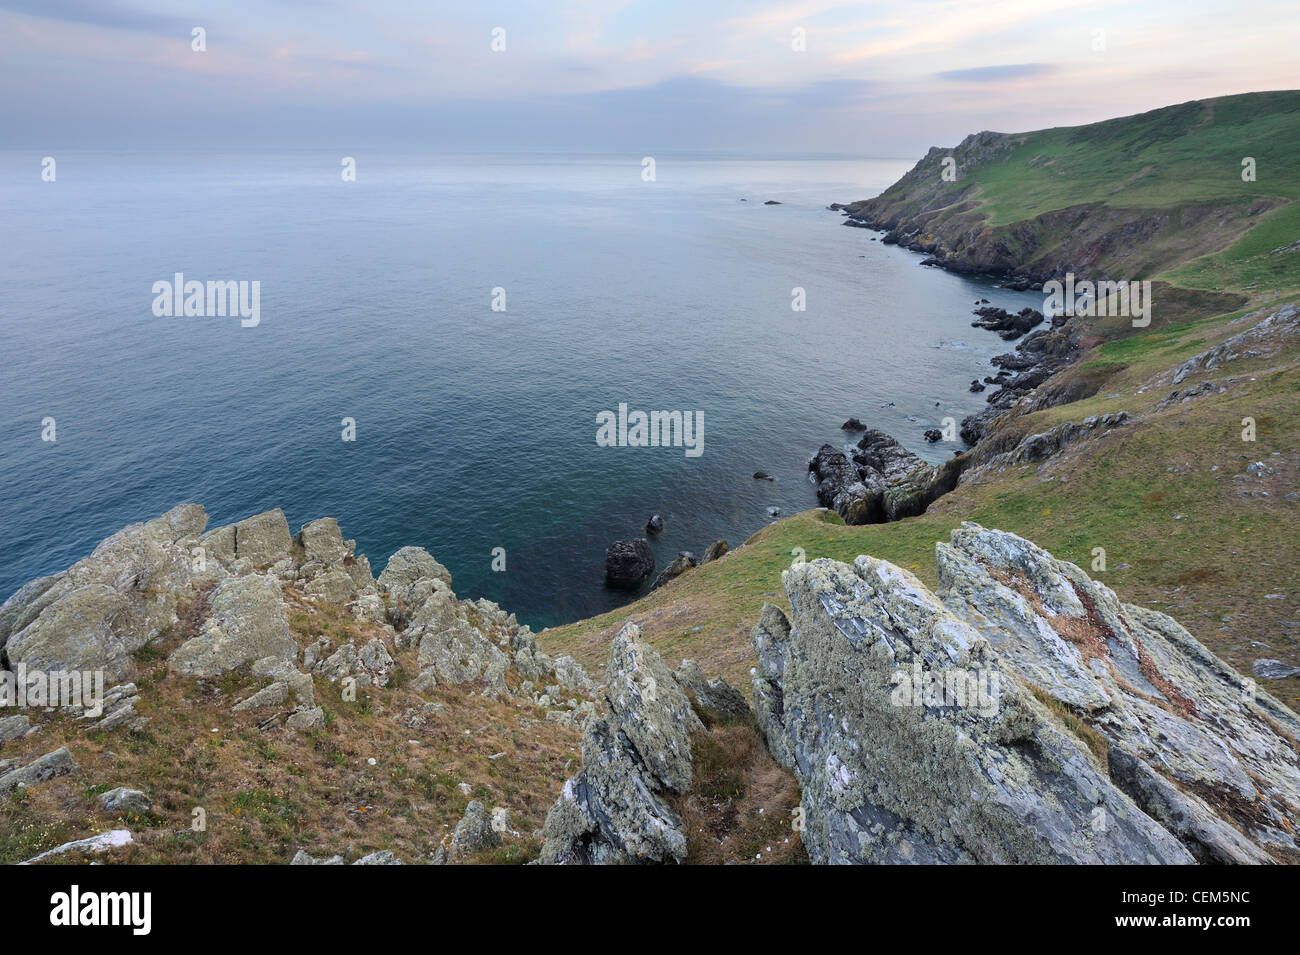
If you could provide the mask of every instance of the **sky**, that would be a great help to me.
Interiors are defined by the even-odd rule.
[[[908,158],[983,128],[1011,132],[1094,121],[1209,96],[1300,87],[1294,41],[1300,34],[1300,5],[1294,1],[909,0],[890,3],[846,3],[822,0],[470,0],[459,2],[304,0],[0,0],[0,148],[346,148],[390,146],[459,151],[691,153],[766,156],[829,155]],[[205,50],[195,50],[194,29],[202,28]]]

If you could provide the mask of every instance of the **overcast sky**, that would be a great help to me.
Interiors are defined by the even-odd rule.
[[[1300,3],[1286,2],[999,0],[911,0],[889,3],[842,3],[826,0],[570,0],[346,3],[341,0],[0,0],[0,146],[25,148],[110,147],[244,148],[255,145],[342,148],[393,145],[454,150],[701,152],[909,157],[982,128],[1010,131],[1082,123],[1213,95],[1299,87],[1295,41],[1300,34]],[[192,50],[193,28],[206,30],[206,53]],[[505,51],[492,51],[493,29],[504,29]],[[793,49],[798,29],[806,49]]]

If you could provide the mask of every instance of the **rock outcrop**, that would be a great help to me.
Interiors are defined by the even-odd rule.
[[[755,712],[775,758],[793,768],[801,784],[808,853],[815,863],[1033,862],[1122,863],[1254,862],[1300,858],[1294,834],[1300,815],[1300,721],[1276,700],[1248,685],[1169,617],[1119,601],[1108,588],[1017,536],[967,523],[937,548],[941,589],[937,596],[906,570],[863,556],[851,567],[827,559],[794,566],[783,574],[793,622],[769,605],[752,634],[759,661],[754,678]]]
[[[869,428],[850,452],[828,444],[822,446],[809,463],[819,501],[825,506],[833,509],[849,524],[871,524],[888,522],[923,513],[931,501],[951,488],[957,477],[948,468],[931,466],[886,433]]]
[[[691,734],[704,729],[684,691],[654,649],[640,639],[639,627],[627,623],[613,640],[605,694],[608,712],[588,725],[582,744],[582,767],[578,775],[565,782],[560,797],[548,814],[543,831],[545,841],[539,861],[544,864],[604,864],[681,861],[686,856],[687,842],[681,819],[668,802],[670,796],[688,791],[692,778]]]
[[[655,559],[648,542],[645,538],[615,541],[606,551],[604,562],[606,582],[609,586],[620,589],[637,589],[655,570]]]

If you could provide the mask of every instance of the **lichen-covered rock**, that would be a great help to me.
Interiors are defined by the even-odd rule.
[[[24,765],[0,774],[0,797],[6,797],[18,789],[27,788],[54,778],[79,772],[79,767],[65,746]]]
[[[691,784],[691,734],[704,729],[684,692],[652,647],[641,641],[639,628],[628,623],[613,640],[606,692],[609,715],[590,721],[582,742],[582,770],[565,784],[559,798],[548,814],[542,833],[545,840],[539,861],[544,864],[600,864],[682,861],[688,848],[681,820],[666,800],[670,794],[687,792]]]
[[[284,513],[279,507],[235,523],[235,557],[250,561],[254,565],[265,564],[287,554],[292,544],[292,539]]]
[[[395,598],[410,602],[409,593],[412,586],[422,580],[441,580],[449,590],[452,585],[451,573],[423,548],[416,546],[405,546],[392,555],[378,580],[379,588]]]
[[[352,576],[343,569],[323,572],[312,579],[304,589],[306,594],[331,603],[345,603],[357,594],[357,585]]]
[[[852,567],[825,559],[793,566],[782,577],[793,612],[792,627],[768,625],[758,641],[761,676],[780,689],[780,727],[765,726],[767,734],[783,733],[802,792],[803,841],[813,863],[1185,863],[1193,860],[1177,839],[1134,805],[1015,678],[1006,673],[980,632],[951,613],[914,575],[885,562],[861,556]]]
[[[186,535],[207,520],[198,505],[184,505],[149,523],[131,525],[105,539],[87,556],[62,573],[29,582],[0,606],[0,644],[12,668],[23,662],[29,670],[103,670],[108,682],[127,678],[132,668],[130,654],[163,632],[177,619],[176,611],[181,596],[188,593],[192,576]]]
[[[462,620],[457,620],[453,625],[439,632],[427,631],[419,642],[417,660],[419,667],[432,669],[439,680],[446,683],[461,684],[473,681],[482,681],[486,684],[484,692],[489,695],[505,692],[505,673],[509,661],[501,651],[483,636],[477,628]]]
[[[124,812],[138,814],[147,813],[152,807],[152,800],[142,791],[125,787],[118,787],[100,795],[99,800],[103,809],[110,812]]]
[[[464,815],[455,828],[447,854],[448,862],[460,861],[466,856],[492,848],[499,847],[502,843],[501,833],[492,826],[492,818],[481,801],[473,800],[468,804]]]
[[[178,672],[198,676],[212,676],[265,657],[272,657],[290,663],[296,662],[298,649],[289,629],[285,604],[279,583],[272,576],[225,577],[213,590],[209,599],[210,616],[203,623],[200,635],[183,643],[169,658],[169,665]]]
[[[937,545],[941,596],[953,612],[980,631],[1019,677],[1072,710],[1111,743],[1156,769],[1181,791],[1206,800],[1227,823],[1243,831],[1255,845],[1300,853],[1295,833],[1300,825],[1300,758],[1294,743],[1300,736],[1300,717],[1243,678],[1166,615],[1119,601],[1114,592],[1079,569],[1018,536],[968,523],[953,532],[951,543]]]
[[[297,543],[302,547],[304,559],[308,561],[319,561],[326,565],[343,560],[350,552],[343,539],[337,520],[333,518],[320,518],[303,525],[296,539]]]
[[[696,708],[706,710],[726,721],[748,721],[752,715],[744,694],[721,678],[707,678],[699,664],[686,658],[674,672],[675,680],[693,699]]]

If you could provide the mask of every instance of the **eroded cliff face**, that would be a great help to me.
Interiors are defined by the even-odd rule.
[[[825,559],[797,565],[783,574],[793,619],[767,606],[752,635],[760,663],[754,674],[755,711],[773,754],[794,770],[801,787],[805,846],[814,863],[1155,863],[1296,861],[1300,856],[1294,833],[1300,818],[1300,723],[1292,712],[1231,670],[1166,615],[1120,602],[1107,587],[1017,536],[967,523],[937,550],[942,588],[937,595],[904,569],[864,556],[851,566]]]

